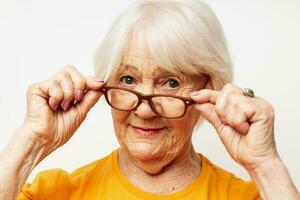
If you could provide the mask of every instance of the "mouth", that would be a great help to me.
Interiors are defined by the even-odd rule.
[[[165,127],[161,128],[152,128],[140,127],[131,125],[132,129],[138,134],[143,136],[147,136],[156,135],[160,133],[164,128]]]

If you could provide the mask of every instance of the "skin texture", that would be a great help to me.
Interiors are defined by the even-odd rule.
[[[200,174],[200,161],[192,146],[191,136],[195,125],[199,117],[199,113],[193,108],[189,108],[184,116],[178,119],[169,119],[163,118],[155,114],[147,102],[143,102],[134,111],[126,112],[112,109],[112,114],[116,136],[121,146],[119,153],[119,159],[122,171],[132,183],[147,191],[159,193],[170,193],[182,189],[194,180]],[[188,77],[177,74],[172,74],[161,69],[150,55],[142,41],[136,40],[131,44],[129,49],[123,58],[120,68],[109,78],[108,85],[119,86],[134,90],[146,94],[151,94],[155,93],[170,94],[188,97],[191,92],[195,88],[197,83],[204,87],[205,80],[201,80],[195,81]],[[144,136],[137,133],[133,127],[150,128],[162,128],[159,134]],[[174,88],[169,85],[174,79],[178,81],[178,85]],[[159,180],[170,184],[160,185],[154,184]],[[131,82],[126,82],[126,78],[130,77]],[[187,173],[178,173],[180,170]]]
[[[262,199],[280,199],[299,200],[300,196],[290,176],[277,151],[274,139],[274,112],[271,105],[259,97],[251,98],[242,95],[242,89],[232,84],[226,84],[220,92],[209,89],[200,90],[202,81],[177,74],[169,74],[160,70],[158,66],[148,52],[145,44],[137,39],[130,47],[123,59],[120,70],[108,79],[108,84],[131,88],[145,94],[160,93],[175,94],[193,98],[196,104],[189,108],[185,116],[180,119],[165,119],[158,116],[151,110],[147,102],[143,102],[136,110],[129,112],[124,112],[112,110],[115,132],[121,146],[119,153],[119,164],[124,175],[136,186],[146,191],[161,194],[171,193],[181,190],[191,183],[201,172],[200,161],[191,144],[191,137],[194,126],[200,116],[212,124],[231,157],[248,171],[252,179],[257,185]],[[101,95],[99,89],[104,85],[103,81],[83,76],[74,66],[67,66],[46,81],[33,84],[28,88],[27,99],[27,111],[24,122],[17,130],[7,146],[0,155],[0,199],[6,200],[15,199],[30,174],[39,162],[70,139],[87,115],[89,111],[99,99]],[[144,128],[162,128],[158,134],[147,136],[141,136],[132,129],[132,125]],[[129,75],[136,79],[125,80],[122,75]]]
[[[166,119],[156,115],[151,109],[147,102],[143,102],[136,110],[129,112],[119,111],[112,108],[112,113],[116,135],[121,145],[129,154],[133,160],[133,162],[148,173],[153,174],[159,173],[165,165],[169,163],[183,151],[190,147],[193,128],[200,115],[193,109],[189,109],[184,117],[177,119]],[[192,83],[177,76],[165,73],[154,73],[161,69],[151,58],[144,49],[135,44],[135,46],[131,48],[127,55],[125,55],[122,64],[128,67],[122,67],[116,75],[111,78],[114,85],[125,87],[131,89],[147,94],[159,93],[168,94],[174,94],[184,96],[188,96],[193,89]],[[132,126],[146,128],[163,128],[158,135],[146,136],[139,135],[134,131]],[[182,80],[177,88],[172,88],[167,84],[170,79]],[[123,80],[119,80],[125,76],[130,76],[134,79],[133,83],[128,84]]]
[[[259,97],[251,98],[241,95],[242,90],[236,86],[229,84],[224,87],[222,91],[203,90],[192,94],[192,98],[198,102],[194,107],[200,111],[212,124],[215,128],[221,140],[232,158],[250,171],[256,168],[262,163],[266,161],[278,158],[279,156],[277,152],[274,137],[274,112],[271,105]]]
[[[79,73],[75,67],[71,66],[65,66],[63,69],[54,75],[48,80],[33,84],[28,88],[27,95],[27,113],[24,121],[24,125],[30,128],[34,134],[32,137],[36,137],[38,139],[42,138],[50,142],[51,149],[55,150],[69,140],[84,120],[88,112],[98,100],[102,94],[97,91],[104,83],[103,81],[92,78],[86,77]],[[74,100],[79,103],[74,104]]]
[[[6,147],[0,155],[0,199],[15,199],[28,177],[37,164],[55,150],[67,142],[73,135],[84,120],[89,111],[99,99],[101,94],[98,90],[104,85],[104,81],[90,77],[86,77],[79,73],[75,67],[68,65],[63,68],[47,80],[32,84],[28,87],[27,96],[27,112],[23,123],[16,131]]]
[[[215,91],[206,89],[199,91],[194,91],[190,96],[198,103],[193,106],[200,112],[202,116],[212,124],[229,154],[234,160],[245,168],[251,177],[253,181],[257,184],[260,194],[263,199],[300,199],[299,193],[292,180],[277,151],[274,136],[274,111],[271,105],[260,97],[253,98],[242,95],[243,91],[242,89],[232,84],[226,84],[221,91]]]

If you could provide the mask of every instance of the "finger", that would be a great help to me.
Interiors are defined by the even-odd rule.
[[[225,125],[230,125],[231,127],[244,134],[248,132],[250,126],[247,120],[247,115],[240,110],[235,106],[232,107],[228,105],[234,105],[231,102],[233,96],[241,96],[241,89],[231,84],[227,84],[222,91],[215,91],[207,89],[201,90],[196,95],[192,95],[193,99],[198,103],[196,107],[209,122],[213,124],[217,131],[221,124],[227,126]],[[199,106],[205,102],[213,103],[215,107],[210,106],[210,108],[206,108],[207,106]],[[202,107],[205,109],[203,111]]]
[[[87,77],[85,78],[86,82],[86,89],[90,89],[96,91],[97,91],[102,87],[105,82],[106,81],[97,78],[91,77]]]
[[[242,90],[236,86],[232,84],[226,84],[222,89],[216,99],[216,104],[215,102],[217,112],[219,116],[221,116],[226,119],[225,115],[226,116],[228,111],[227,109],[233,100],[235,100],[235,98],[233,97],[240,96],[241,96],[242,92]]]
[[[203,89],[199,91],[195,91],[191,93],[191,97],[195,102],[200,104],[203,103],[210,103],[215,104],[216,102],[217,96],[218,96],[220,92],[218,91],[216,91],[208,89]]]
[[[214,104],[210,103],[205,103],[201,104],[194,104],[193,107],[200,112],[201,116],[205,119],[210,122],[217,131],[218,133],[218,129],[219,131],[222,125],[222,122],[216,111]]]
[[[222,116],[225,122],[223,123],[227,124],[238,132],[242,134],[247,134],[249,130],[250,126],[247,113],[242,109],[241,105],[246,103],[249,99],[244,97],[242,94],[242,89],[232,84],[226,84],[223,88],[218,97],[216,103],[216,110],[219,116]]]
[[[53,110],[57,110],[61,102],[64,98],[64,95],[59,83],[55,80],[49,80],[42,82],[39,87],[40,89],[44,94],[47,98],[49,105]]]
[[[84,92],[86,89],[86,82],[85,78],[76,68],[72,66],[69,66],[65,69],[69,74],[73,83],[74,88],[75,98],[76,101],[80,101],[83,97]]]
[[[223,123],[221,119],[217,113],[214,105],[210,103],[205,103],[203,104],[195,104],[194,106],[201,114],[201,116],[211,123],[216,130],[216,131],[220,138],[223,144],[227,147],[231,144],[228,143],[228,141],[232,141],[232,136],[233,138],[235,134],[234,133],[232,130],[232,128],[225,123]]]
[[[60,86],[63,92],[64,96],[63,102],[62,100],[61,104],[61,108],[65,111],[69,108],[71,103],[73,100],[75,95],[75,91],[73,83],[70,76],[68,74],[64,74],[62,78],[60,80]]]
[[[87,90],[87,92],[85,93],[83,98],[82,101],[77,103],[76,105],[78,109],[80,109],[81,112],[86,113],[94,106],[99,99],[102,94],[101,92],[92,90]],[[103,86],[106,85],[104,84],[106,83],[102,82],[99,89]]]
[[[249,130],[250,126],[246,113],[244,111],[243,112],[239,106],[230,106],[225,116],[226,123],[230,125],[232,127],[239,132],[243,134],[247,134]]]

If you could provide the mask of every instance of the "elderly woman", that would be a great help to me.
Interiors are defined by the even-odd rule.
[[[16,132],[1,156],[0,165],[0,196],[1,200],[14,199],[24,200],[35,199],[82,199],[128,199],[132,200],[145,199],[183,199],[300,199],[299,194],[277,152],[274,137],[274,113],[271,105],[261,98],[255,96],[251,89],[244,90],[230,83],[232,76],[231,65],[222,30],[216,17],[209,7],[199,1],[184,1],[169,0],[165,1],[140,1],[134,4],[123,13],[108,33],[96,56],[97,79],[85,77],[72,66],[68,66],[47,80],[31,85],[28,90],[28,109],[24,122]],[[105,96],[107,102],[112,108],[112,115],[116,137],[120,144],[120,148],[103,158],[69,173],[62,170],[51,170],[40,173],[33,182],[24,184],[31,171],[47,156],[69,140],[86,117],[88,112],[95,104],[101,96]],[[254,182],[246,182],[212,163],[202,155],[194,150],[191,138],[194,130],[205,119],[212,124],[231,157],[247,170]]]

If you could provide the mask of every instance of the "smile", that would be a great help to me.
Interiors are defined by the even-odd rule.
[[[156,135],[160,133],[164,128],[151,128],[139,127],[131,125],[131,126],[136,133],[141,135],[146,136]]]

